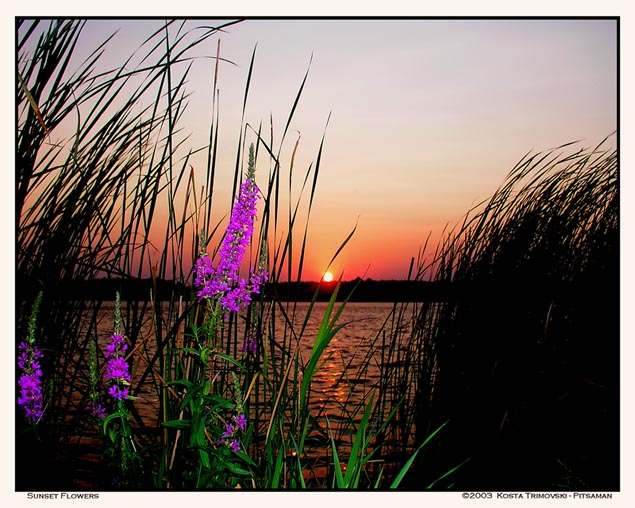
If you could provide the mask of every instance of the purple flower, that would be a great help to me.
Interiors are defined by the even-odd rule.
[[[229,437],[233,435],[235,431],[234,426],[233,424],[226,424],[226,430],[223,432],[222,437],[225,438]]]
[[[92,416],[94,416],[98,418],[105,418],[106,416],[106,410],[100,403],[95,401],[91,401],[86,407],[86,410],[90,412]]]
[[[225,429],[221,437],[218,441],[219,444],[224,444],[231,448],[234,453],[236,453],[241,449],[239,441],[235,437],[237,431],[243,431],[246,427],[247,421],[245,416],[241,412],[235,419],[235,425],[230,423],[226,424]]]
[[[26,419],[36,423],[43,415],[43,399],[41,383],[42,374],[38,360],[43,356],[37,346],[27,342],[22,342],[18,347],[20,352],[18,356],[18,365],[22,372],[18,382],[20,393],[18,399],[18,404],[24,408]]]
[[[235,421],[237,426],[239,430],[244,431],[246,427],[247,423],[247,421],[245,415],[241,413],[236,417]]]
[[[111,342],[106,346],[106,350],[105,354],[106,358],[108,358],[121,352],[125,352],[128,348],[128,346],[123,335],[115,333],[111,335]]]
[[[110,387],[108,393],[116,400],[126,400],[129,394],[129,390],[126,388],[122,388],[115,384]]]
[[[258,271],[251,270],[248,279],[241,279],[239,275],[240,267],[253,233],[258,195],[258,188],[254,179],[253,145],[250,149],[249,171],[246,180],[241,184],[238,197],[233,207],[228,226],[218,254],[219,258],[218,266],[214,267],[207,254],[203,253],[195,263],[194,284],[200,288],[197,294],[200,300],[217,298],[224,312],[238,312],[240,308],[248,306],[251,301],[251,294],[259,292],[268,275],[264,267],[264,262],[259,263]]]
[[[104,380],[112,382],[108,392],[115,400],[119,401],[127,399],[130,391],[124,386],[129,384],[131,378],[128,369],[128,364],[123,353],[129,348],[123,335],[115,333],[111,335],[111,342],[106,346],[105,357],[108,358],[104,375]]]
[[[241,348],[241,352],[251,352],[255,354],[257,350],[257,339],[256,337],[253,333],[246,336],[242,346]]]
[[[128,371],[128,365],[124,357],[120,356],[113,356],[107,361],[106,371],[104,375],[104,380],[108,380],[113,379],[119,381],[121,380],[130,381],[130,375]]]

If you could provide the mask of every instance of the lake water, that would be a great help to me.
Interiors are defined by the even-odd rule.
[[[381,340],[377,337],[382,329],[390,330],[390,324],[384,325],[393,311],[394,303],[365,303],[353,302],[347,303],[337,323],[344,325],[336,334],[322,355],[323,362],[313,378],[311,403],[324,408],[324,413],[331,417],[338,418],[343,403],[348,402],[353,404],[360,401],[364,391],[378,382],[380,374],[380,360]],[[313,308],[298,346],[304,363],[308,360],[327,306],[327,302],[316,302]],[[114,302],[107,302],[100,309],[97,321],[97,332],[102,350],[108,342],[113,330]],[[141,415],[150,420],[156,419],[158,400],[153,387],[141,390],[135,404]],[[153,321],[148,317],[141,328],[136,348],[148,359],[156,350]],[[305,319],[309,306],[308,302],[297,302],[294,313],[291,307],[285,311],[293,320],[295,331],[299,330]],[[133,388],[137,387],[145,365],[137,356],[133,361]],[[284,318],[277,308],[275,318],[277,333],[284,335]],[[411,313],[413,304],[403,307],[406,313]],[[126,308],[122,304],[122,312],[125,322]],[[374,361],[367,361],[372,352]],[[360,390],[351,390],[355,386],[359,386]],[[237,335],[241,336],[240,326]],[[167,306],[163,311],[167,315]]]

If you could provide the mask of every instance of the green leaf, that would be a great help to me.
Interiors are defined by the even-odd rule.
[[[180,409],[182,410],[189,405],[195,397],[199,396],[203,388],[201,385],[192,385],[187,391],[180,405]],[[192,412],[196,411],[198,408],[194,405],[191,406]]]
[[[189,429],[191,425],[191,420],[187,419],[181,419],[177,420],[170,420],[162,423],[163,426],[170,428],[185,429]]]
[[[460,464],[451,469],[438,478],[429,485],[428,484],[427,489],[431,489],[436,483],[453,473],[461,467],[467,462],[471,459],[468,458]]]
[[[366,407],[364,414],[358,428],[347,466],[344,482],[347,488],[357,486],[361,472],[361,464],[358,463],[362,458],[365,453],[368,442],[366,436],[366,431],[372,408],[374,398],[372,395]],[[358,476],[353,482],[353,475]]]
[[[273,476],[271,483],[271,488],[275,489],[279,487],[281,473],[283,465],[283,460],[284,451],[279,448],[277,456]]]
[[[230,410],[235,408],[235,403],[224,398],[216,395],[210,394],[200,396],[202,400],[212,405],[212,409],[228,409]]]
[[[214,353],[213,356],[224,360],[240,368],[240,370],[245,370],[242,364],[232,357],[231,356],[219,353]]]
[[[108,432],[110,423],[114,420],[118,418],[127,417],[127,415],[118,410],[118,411],[115,412],[109,415],[105,418],[104,419],[102,423],[102,431],[105,435]]]
[[[173,350],[177,351],[181,351],[185,352],[190,353],[196,356],[201,357],[201,351],[197,350],[199,349],[186,347],[184,348],[176,348]]]
[[[431,434],[425,440],[418,448],[407,462],[399,473],[395,478],[390,487],[392,489],[397,488],[410,467],[411,466],[420,450],[446,425],[449,422],[447,421],[440,426]]]
[[[333,455],[334,465],[334,475],[333,482],[336,483],[337,488],[341,489],[345,488],[345,484],[344,479],[342,475],[341,467],[337,451],[335,441],[331,435],[331,443]]]
[[[186,379],[180,379],[176,380],[168,381],[167,384],[168,386],[177,385],[182,385],[189,389],[193,386],[192,382]]]
[[[236,454],[237,456],[252,466],[257,467],[257,465],[250,456],[246,454],[243,450],[239,450]]]
[[[237,464],[233,462],[227,461],[229,462],[225,462],[225,464],[227,468],[231,473],[244,476],[246,475],[250,475],[250,472],[244,469]]]

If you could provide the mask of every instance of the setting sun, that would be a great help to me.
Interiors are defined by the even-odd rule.
[[[326,272],[323,276],[323,281],[326,282],[332,282],[333,280],[333,274],[330,272]]]

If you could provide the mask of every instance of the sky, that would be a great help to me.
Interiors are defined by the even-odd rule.
[[[219,69],[220,124],[221,128],[217,186],[218,214],[228,213],[244,93],[251,57],[256,52],[244,122],[268,127],[271,118],[278,141],[306,71],[309,75],[279,158],[287,173],[294,145],[299,138],[293,173],[303,174],[316,159],[322,136],[325,140],[316,198],[312,211],[303,279],[318,280],[340,245],[355,227],[355,234],[328,270],[345,278],[406,279],[411,258],[416,257],[426,242],[428,259],[439,241],[474,206],[491,195],[526,152],[547,150],[580,139],[579,147],[592,147],[617,129],[617,29],[615,20],[465,19],[249,19],[232,26],[196,50],[199,57],[213,56],[220,38],[221,56],[233,63],[222,62]],[[105,67],[124,60],[163,21],[159,20],[106,19],[89,21],[77,50],[77,61],[119,28],[104,57]],[[192,148],[206,145],[211,111],[213,64],[209,58],[200,58],[189,73],[189,107],[180,124]],[[205,157],[191,160],[201,182],[205,169]],[[186,26],[218,24],[218,20],[193,19]],[[256,179],[263,188],[266,182],[266,163]],[[294,186],[293,195],[297,198],[300,184]]]

